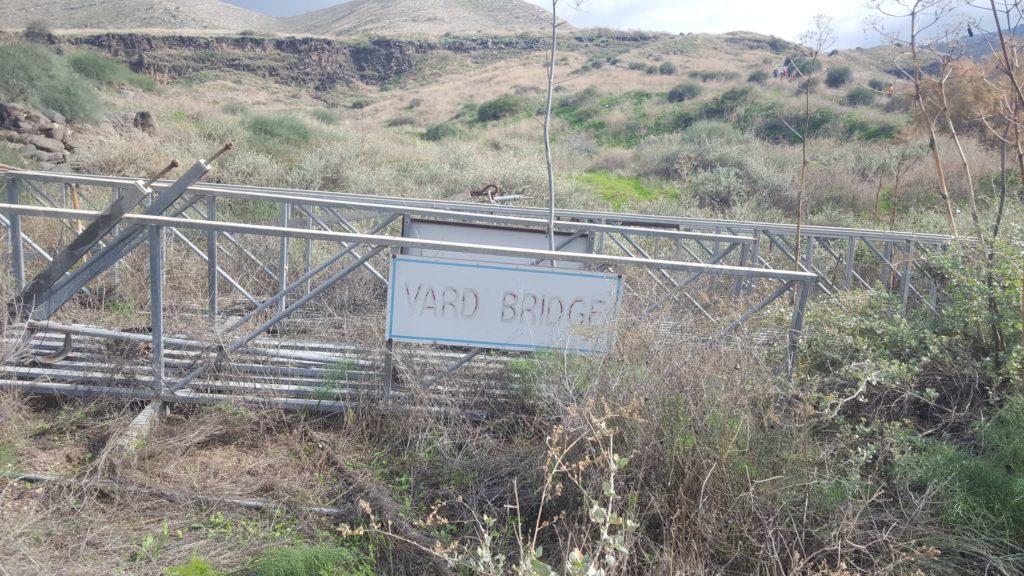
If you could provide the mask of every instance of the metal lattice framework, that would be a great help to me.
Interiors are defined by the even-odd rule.
[[[774,330],[785,338],[785,366],[792,369],[808,297],[856,288],[897,291],[904,305],[934,306],[936,287],[923,265],[928,254],[947,249],[954,240],[946,236],[804,226],[801,257],[794,254],[795,228],[789,225],[559,210],[555,229],[565,234],[561,246],[583,235],[589,238],[593,254],[528,250],[407,238],[400,234],[404,222],[415,219],[540,230],[547,224],[544,210],[500,205],[198,183],[210,168],[200,160],[178,180],[144,182],[123,178],[15,171],[3,175],[7,203],[0,205],[0,226],[6,227],[4,257],[20,299],[8,306],[13,322],[4,337],[39,354],[66,354],[53,364],[19,361],[4,367],[0,385],[36,392],[160,399],[172,402],[209,402],[226,397],[317,409],[343,409],[354,403],[383,406],[416,395],[468,395],[451,373],[472,363],[491,387],[500,388],[500,357],[473,350],[415,349],[409,365],[431,361],[439,368],[430,375],[407,371],[401,379],[391,379],[394,354],[368,334],[343,344],[295,339],[296,326],[327,318],[320,303],[346,283],[357,286],[355,300],[386,286],[389,255],[411,248],[527,258],[534,262],[577,262],[592,269],[624,271],[630,318],[666,326],[683,325],[705,341],[731,333],[767,307],[792,306],[789,325]],[[150,304],[139,306],[150,320],[141,333],[85,324],[61,316],[65,304],[139,276],[145,276]],[[137,351],[130,374],[111,372],[110,342]],[[383,304],[356,310],[342,299],[340,306],[370,329],[382,316]],[[74,351],[63,350],[71,335],[75,335]]]

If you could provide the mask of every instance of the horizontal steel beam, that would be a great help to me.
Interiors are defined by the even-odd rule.
[[[441,250],[512,257],[583,263],[598,266],[639,267],[653,269],[699,272],[751,278],[764,278],[799,281],[816,279],[817,275],[800,272],[662,260],[526,249],[518,249],[484,245],[424,240],[398,237],[347,233],[247,224],[134,214],[124,216],[124,221],[141,225],[152,225],[201,230],[280,237],[298,238],[349,243],[355,243],[393,248],[416,248],[426,250]],[[99,215],[94,211],[45,208],[20,205],[0,204],[0,212],[11,213],[37,217],[63,217],[91,220]]]
[[[231,194],[241,198],[248,194],[257,194],[261,200],[296,203],[301,200],[312,203],[325,201],[330,202],[368,203],[397,211],[410,211],[414,209],[438,210],[483,215],[496,215],[544,221],[546,209],[493,205],[467,202],[398,198],[370,195],[222,184],[212,185],[201,184],[189,188],[192,193],[222,195]],[[748,234],[757,231],[769,231],[779,234],[795,235],[795,226],[791,224],[735,221],[719,219],[693,218],[558,209],[555,217],[597,222],[604,221],[615,227],[652,227],[666,233],[665,228],[711,230],[718,228],[731,229],[734,234]],[[949,235],[883,231],[879,230],[803,225],[802,233],[825,238],[867,238],[875,240],[900,241],[911,240],[928,244],[947,245],[958,241],[968,244],[977,242],[972,238],[957,238]],[[8,177],[106,187],[122,186],[133,181],[129,178],[91,176],[25,171],[10,171]],[[158,188],[170,185],[170,181],[160,180],[151,187]],[[575,223],[562,222],[563,226]]]

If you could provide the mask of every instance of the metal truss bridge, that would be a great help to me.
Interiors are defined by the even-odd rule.
[[[541,250],[416,238],[401,233],[412,222],[441,222],[488,228],[545,231],[547,210],[515,206],[201,183],[214,159],[197,162],[175,181],[18,171],[1,172],[0,225],[4,230],[0,262],[10,294],[1,346],[0,387],[31,393],[100,396],[179,403],[205,403],[225,400],[334,411],[354,407],[386,410],[396,406],[464,410],[513,392],[504,374],[506,354],[482,354],[483,350],[417,346],[394,347],[382,337],[389,258],[404,251],[459,253],[477,259],[500,257],[621,272],[626,281],[619,321],[707,342],[755,324],[767,344],[779,346],[782,370],[792,372],[809,300],[853,289],[885,290],[896,294],[904,307],[934,308],[938,287],[928,273],[927,258],[951,248],[954,237],[813,226],[802,227],[800,255],[795,253],[796,229],[793,225],[566,210],[555,211],[559,249],[586,238],[588,253]]]

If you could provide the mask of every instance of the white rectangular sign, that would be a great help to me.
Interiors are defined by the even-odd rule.
[[[546,232],[540,230],[425,220],[411,219],[404,222],[403,236],[409,238],[526,249],[546,250],[550,247]],[[464,252],[410,248],[403,250],[405,255],[478,261],[483,260],[500,263],[533,265],[534,260],[520,257],[472,254]],[[586,253],[591,253],[590,241],[586,233],[573,238],[572,233],[556,232],[555,239],[556,251]],[[585,264],[573,262],[559,262],[559,268],[576,269],[583,269]]]
[[[535,266],[481,263],[408,256],[394,256],[391,267],[386,324],[387,337],[397,341],[518,350],[555,349],[586,353],[607,353],[614,342],[614,325],[620,300],[622,280],[621,275]]]

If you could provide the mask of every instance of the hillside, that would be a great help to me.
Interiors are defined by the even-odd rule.
[[[6,0],[0,19],[0,29],[23,29],[29,22],[40,21],[54,29],[164,29],[269,30],[274,28],[277,19],[216,0],[104,0],[100,2],[91,0]]]
[[[287,32],[345,36],[372,34],[403,35],[421,34],[426,35],[456,34],[493,33],[497,32],[512,33],[542,30],[547,15],[545,10],[521,0],[437,0],[426,2],[419,0],[351,0],[328,8],[285,19],[282,23],[282,30]]]

